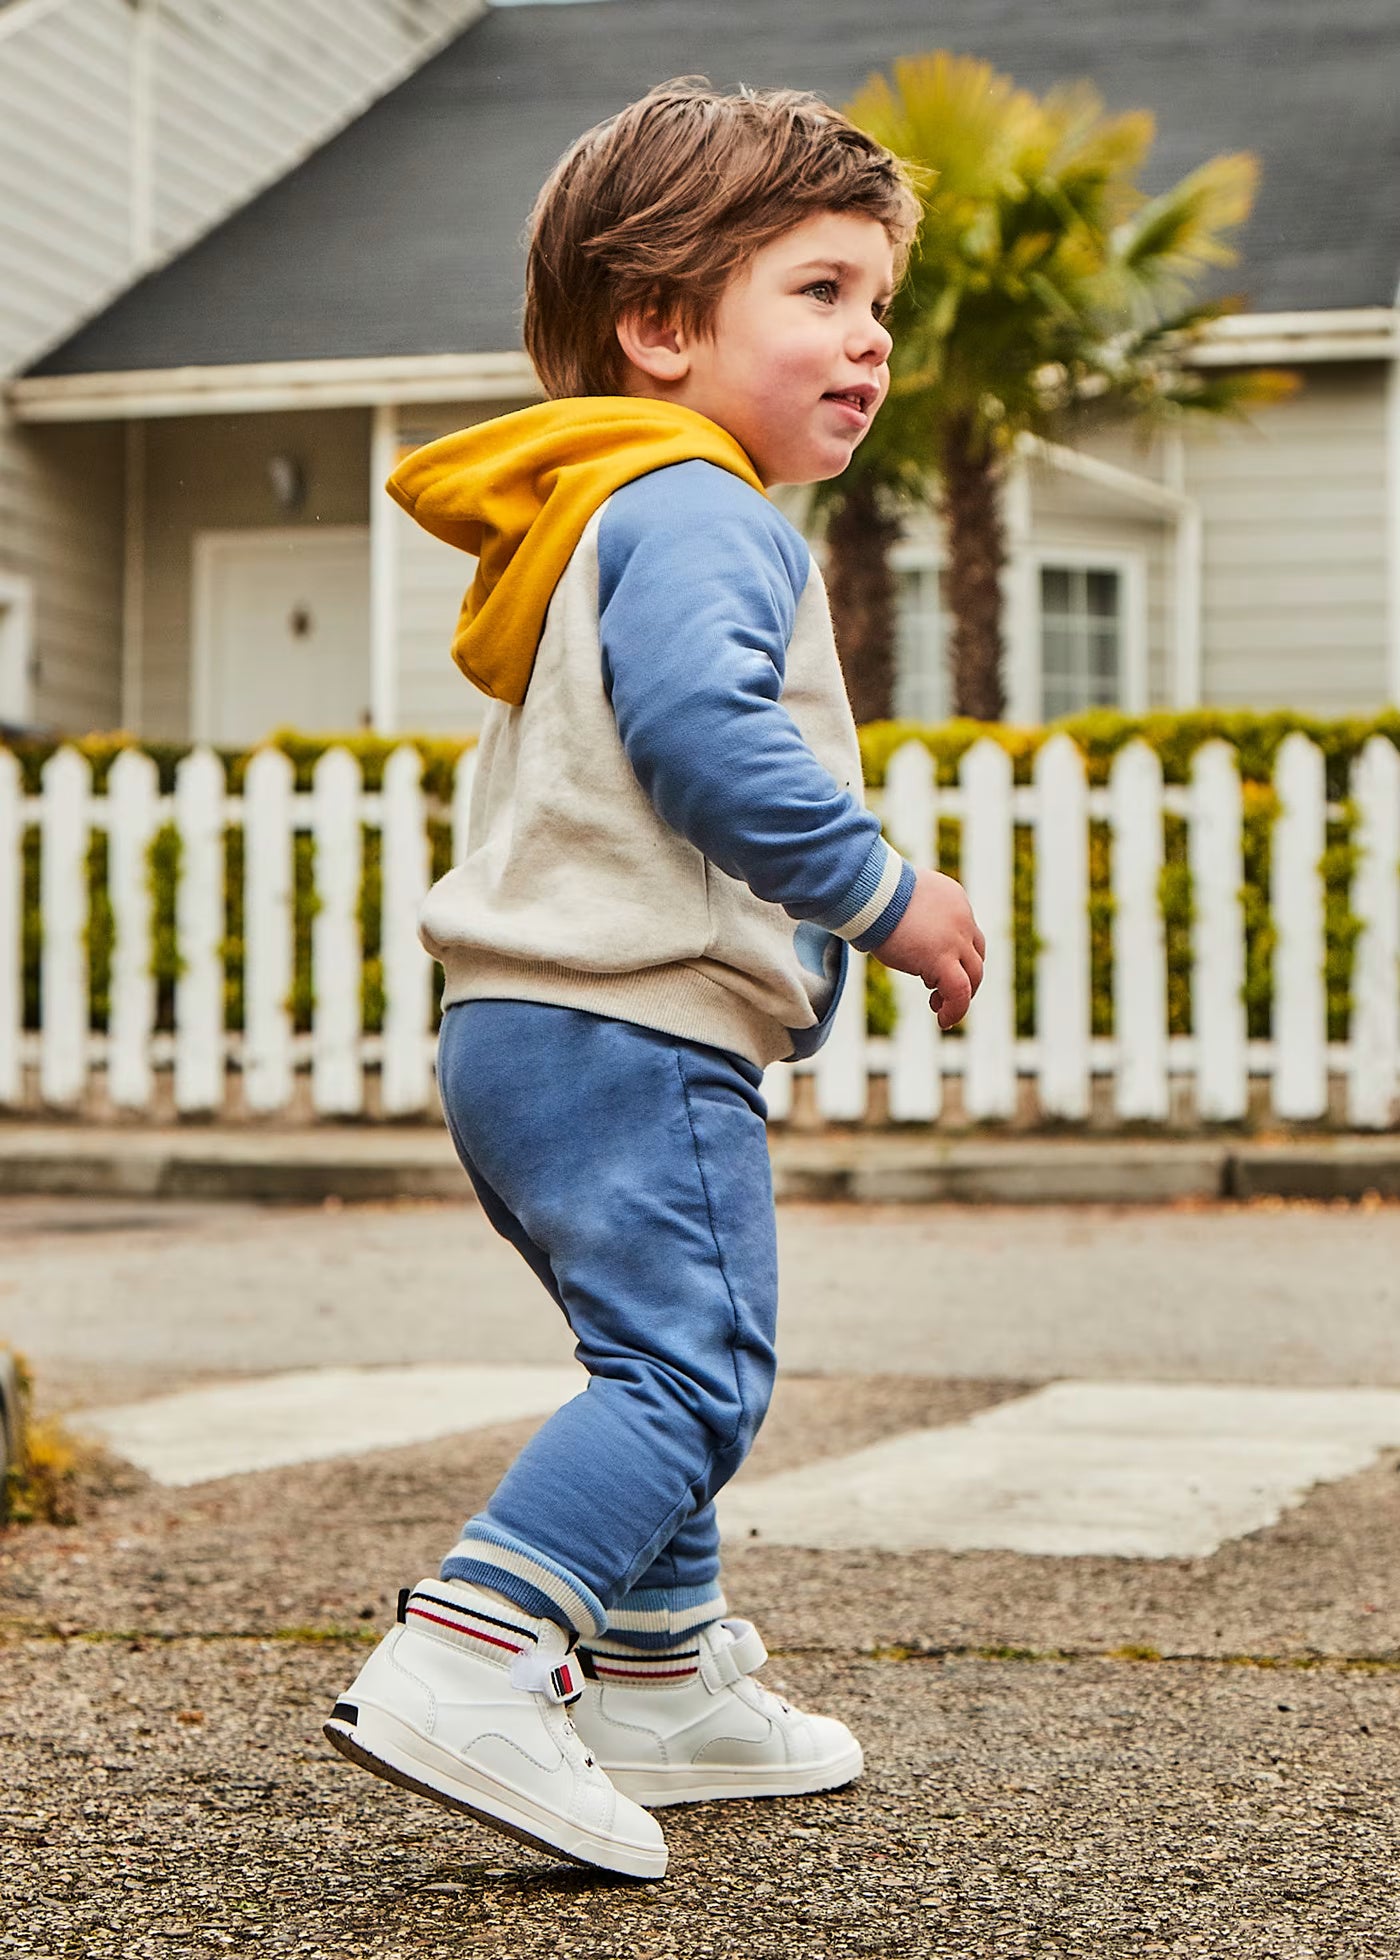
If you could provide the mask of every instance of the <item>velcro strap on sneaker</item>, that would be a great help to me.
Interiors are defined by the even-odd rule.
[[[568,1704],[575,1700],[583,1691],[584,1671],[575,1655],[556,1662],[533,1651],[518,1655],[511,1663],[508,1671],[511,1684],[524,1691],[542,1694],[555,1703]]]
[[[722,1623],[731,1636],[729,1644],[702,1652],[700,1667],[701,1678],[712,1693],[757,1671],[768,1660],[768,1653],[760,1635],[751,1623],[739,1620],[728,1620]]]

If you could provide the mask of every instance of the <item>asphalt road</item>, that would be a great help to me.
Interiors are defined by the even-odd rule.
[[[1396,1960],[1400,1929],[1393,1875],[1400,1744],[1400,1528],[1394,1452],[1320,1485],[1270,1526],[1231,1538],[1209,1557],[1028,1556],[1012,1551],[810,1549],[742,1540],[726,1555],[726,1589],[774,1652],[768,1680],[853,1724],[867,1747],[867,1775],[849,1791],[779,1803],[693,1805],[664,1813],[672,1870],[653,1888],[598,1882],[360,1776],[323,1745],[318,1722],[390,1615],[395,1588],[432,1570],[462,1517],[481,1503],[532,1425],[519,1421],[399,1448],[162,1489],[132,1472],[107,1484],[75,1527],[0,1532],[0,1954],[22,1960],[204,1960],[234,1952],[312,1960],[927,1960]],[[1400,1383],[1400,1209],[883,1210],[789,1205],[781,1210],[786,1370],[749,1470],[764,1477],[996,1407],[1053,1376],[1340,1387]],[[296,1212],[26,1201],[0,1203],[0,1333],[28,1351],[49,1408],[113,1402],[184,1385],[326,1364],[562,1360],[568,1335],[528,1274],[466,1205]]]
[[[1035,1382],[1065,1376],[1323,1386],[1400,1385],[1400,1208],[1270,1202],[1140,1209],[782,1205],[782,1366],[791,1373],[896,1374]],[[412,1204],[308,1210],[13,1199],[0,1201],[0,1334],[31,1357],[48,1407],[117,1402],[197,1381],[325,1365],[425,1362],[557,1362],[569,1356],[568,1332],[531,1275],[471,1204]]]

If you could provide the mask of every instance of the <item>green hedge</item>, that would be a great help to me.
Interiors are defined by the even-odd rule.
[[[1328,825],[1324,860],[1329,1038],[1344,1040],[1349,1022],[1352,957],[1358,926],[1348,900],[1356,858],[1353,811],[1345,799],[1350,766],[1368,738],[1378,732],[1400,747],[1400,711],[1329,722],[1289,713],[1196,712],[1132,717],[1102,711],[1031,729],[955,721],[933,727],[897,722],[870,723],[860,731],[867,783],[879,787],[894,750],[913,738],[933,755],[940,784],[954,784],[963,755],[976,740],[989,735],[1010,753],[1017,782],[1030,782],[1035,752],[1057,729],[1069,733],[1086,755],[1090,783],[1106,784],[1113,756],[1139,736],[1158,752],[1168,783],[1187,783],[1195,750],[1208,740],[1223,738],[1236,750],[1243,783],[1246,962],[1245,995],[1250,1035],[1266,1037],[1270,1030],[1274,933],[1268,899],[1272,826],[1277,807],[1271,781],[1280,743],[1293,730],[1304,732],[1324,752],[1329,795],[1342,809]],[[404,740],[414,741],[423,758],[423,789],[442,808],[449,802],[456,763],[469,742],[436,738],[312,737],[283,731],[269,741],[292,759],[297,789],[309,789],[315,762],[331,746],[348,746],[361,763],[367,789],[380,789],[386,757]],[[1191,1032],[1190,959],[1192,900],[1184,820],[1168,814],[1160,895],[1167,934],[1169,1031]],[[1108,824],[1095,820],[1089,829],[1092,1032],[1112,1033],[1112,949],[1111,844]],[[175,931],[175,889],[179,866],[179,834],[167,824],[153,840],[150,863],[159,1026],[171,1027],[179,956]],[[1016,826],[1013,899],[1017,1032],[1035,1032],[1034,840],[1030,825]],[[88,937],[92,1026],[101,1031],[107,1024],[113,921],[106,890],[106,838],[95,832],[89,854],[90,906]],[[384,1002],[380,936],[381,881],[378,832],[365,827],[361,915],[364,1028],[381,1028]],[[298,1029],[309,1028],[312,1008],[311,925],[315,910],[313,839],[302,831],[294,839],[295,972],[289,1005]],[[226,1024],[233,1031],[243,1025],[243,837],[236,825],[226,831]],[[25,841],[24,967],[27,1026],[38,1026],[40,938],[38,834],[31,830]],[[99,793],[122,749],[141,746],[158,764],[162,791],[169,792],[188,744],[138,744],[126,735],[94,735],[72,743],[90,760]],[[888,1034],[895,1016],[890,976],[872,960],[868,970],[868,1021],[872,1033]],[[13,744],[29,793],[39,790],[41,769],[58,744],[27,739]],[[940,867],[957,875],[961,847],[961,822],[943,818],[937,838]],[[432,876],[440,876],[450,863],[450,824],[436,813],[429,820]],[[251,750],[221,753],[230,792],[240,792]]]

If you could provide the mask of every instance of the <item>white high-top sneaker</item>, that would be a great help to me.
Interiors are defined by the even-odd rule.
[[[465,1582],[429,1580],[400,1596],[399,1623],[383,1638],[323,1726],[331,1746],[366,1770],[550,1853],[636,1878],[661,1879],[667,1867],[666,1845],[657,1823],[610,1782],[569,1719],[584,1677],[563,1630],[549,1620],[533,1619]]]
[[[578,1729],[618,1789],[637,1802],[652,1807],[711,1799],[791,1795],[834,1789],[860,1776],[864,1765],[861,1746],[838,1720],[800,1712],[750,1678],[768,1657],[757,1631],[745,1621],[727,1620],[704,1627],[684,1649],[656,1655],[605,1641],[590,1644],[584,1658],[589,1677],[573,1715]]]

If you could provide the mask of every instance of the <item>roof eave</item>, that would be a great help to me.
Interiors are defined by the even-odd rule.
[[[543,392],[527,356],[514,352],[252,363],[27,377],[11,381],[4,394],[14,420],[26,423],[88,421],[325,408],[373,407],[385,404],[539,398]]]
[[[1228,315],[1214,322],[1189,359],[1199,366],[1250,366],[1320,362],[1375,361],[1400,357],[1400,312],[1390,306]]]
[[[27,423],[155,418],[204,414],[540,398],[543,392],[527,356],[512,352],[253,363],[28,377],[12,381],[5,390],[7,405],[16,421]],[[1215,322],[1190,359],[1201,366],[1242,366],[1400,359],[1400,310],[1378,307],[1232,315]]]

